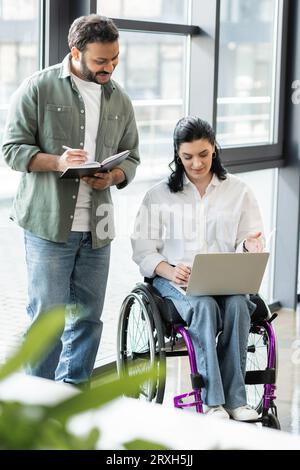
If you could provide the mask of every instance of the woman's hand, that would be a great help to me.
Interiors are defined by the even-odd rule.
[[[258,232],[253,234],[252,234],[246,239],[245,243],[245,247],[248,251],[249,252],[255,253],[259,253],[263,252],[264,248],[264,243],[262,237],[261,239],[262,232]]]
[[[155,274],[159,276],[163,277],[177,284],[182,285],[187,283],[191,272],[191,268],[180,263],[175,266],[171,265],[166,261],[161,261],[157,266],[155,270]]]
[[[171,280],[175,283],[180,285],[185,284],[188,282],[190,276],[191,270],[191,268],[180,263],[178,263],[173,269],[173,275]]]

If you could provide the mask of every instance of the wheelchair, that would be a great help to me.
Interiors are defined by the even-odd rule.
[[[165,388],[165,380],[166,361],[166,357],[188,356],[190,367],[191,391],[174,397],[174,406],[180,409],[194,407],[196,412],[203,413],[203,403],[201,399],[201,390],[204,386],[204,382],[197,369],[194,348],[188,332],[186,323],[180,316],[171,300],[162,298],[159,292],[152,285],[150,279],[145,279],[143,283],[138,283],[123,301],[120,312],[117,336],[117,364],[119,376],[128,377],[153,368],[155,372],[154,377],[143,384],[135,398],[143,399],[150,402],[163,403]],[[251,323],[248,341],[246,373],[245,379],[247,398],[247,403],[258,411],[259,417],[255,422],[269,428],[280,429],[275,400],[277,365],[276,335],[271,323],[277,316],[276,312],[272,314],[264,300],[258,295],[250,295],[250,300],[255,303],[257,307],[251,318]]]

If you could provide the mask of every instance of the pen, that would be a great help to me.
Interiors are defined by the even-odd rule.
[[[71,150],[71,148],[67,146],[63,145],[62,144],[62,148],[66,150]]]

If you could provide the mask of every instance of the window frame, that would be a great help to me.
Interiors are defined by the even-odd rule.
[[[276,69],[276,85],[274,109],[274,124],[273,135],[277,136],[277,143],[271,144],[262,144],[242,146],[229,146],[223,149],[222,154],[222,159],[229,170],[233,172],[248,171],[280,167],[284,166],[285,162],[285,158],[283,150],[284,146],[284,128],[285,106],[286,74],[287,50],[288,26],[288,12],[289,8],[287,0],[278,0],[281,4],[277,42],[278,46],[276,53],[277,60]]]
[[[192,38],[191,73],[190,114],[198,114],[201,108],[201,116],[207,119],[216,129],[217,110],[220,39],[220,15],[221,11],[220,0],[213,0],[208,8],[206,0],[200,0],[192,3],[192,16],[199,25],[202,32],[201,45],[198,38]],[[227,146],[222,149],[222,160],[229,171],[235,173],[273,168],[281,168],[285,163],[285,158],[283,150],[284,140],[284,129],[285,107],[287,49],[288,33],[289,4],[287,0],[279,0],[278,36],[277,41],[278,48],[276,52],[276,85],[274,109],[274,127],[273,134],[277,136],[277,143],[237,146]],[[201,79],[195,85],[196,70],[199,63],[203,64],[203,68],[206,72],[207,80]],[[199,96],[200,92],[195,89],[200,88],[203,96]],[[212,87],[206,84],[213,83]]]

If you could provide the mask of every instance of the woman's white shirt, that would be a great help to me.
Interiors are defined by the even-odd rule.
[[[172,193],[167,184],[167,179],[157,184],[148,191],[145,196],[136,219],[134,232],[131,238],[133,253],[133,260],[139,265],[142,276],[154,277],[155,269],[160,262],[166,261],[172,265],[180,263],[191,266],[195,255],[199,253],[236,252],[243,252],[243,241],[250,235],[259,232],[263,232],[263,224],[258,204],[251,189],[241,180],[234,175],[228,174],[226,180],[219,180],[215,174],[202,197],[194,184],[185,175],[183,192]]]

